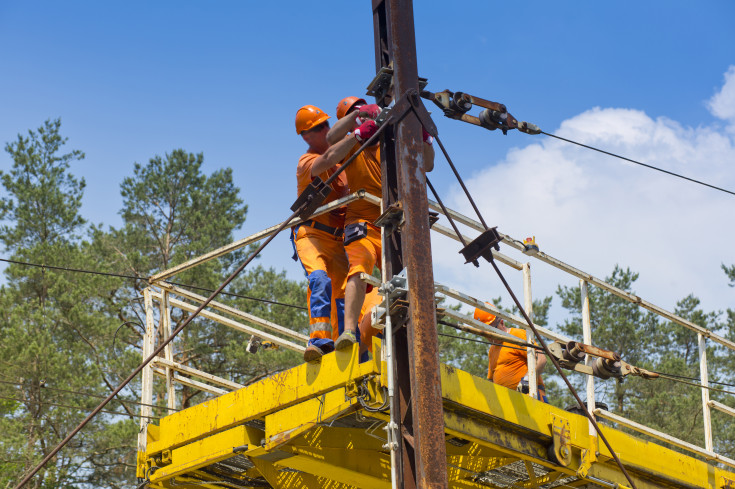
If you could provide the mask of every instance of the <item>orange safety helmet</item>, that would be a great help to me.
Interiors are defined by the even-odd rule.
[[[312,129],[330,118],[327,114],[317,107],[312,105],[306,105],[298,109],[295,120],[296,131],[299,135],[303,132]]]
[[[495,321],[497,317],[493,314],[480,309],[476,308],[474,312],[474,319],[478,320],[490,326]],[[485,303],[491,306],[496,307],[490,303]]]
[[[366,101],[364,99],[352,96],[343,99],[339,102],[337,107],[336,112],[338,119],[342,119],[356,104],[366,105]]]

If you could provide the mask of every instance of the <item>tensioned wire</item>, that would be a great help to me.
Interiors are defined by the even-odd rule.
[[[611,156],[651,169],[704,186],[720,191],[733,195],[735,195],[735,192],[698,180],[679,174],[648,164],[637,161],[626,157],[591,146],[543,131],[539,131],[544,135],[577,145],[597,152]]]
[[[39,387],[42,390],[46,390],[62,392],[87,397],[103,399],[106,397],[101,395],[78,391],[58,388],[43,385]],[[116,398],[112,400],[122,403],[120,404],[130,404],[155,408],[158,409],[171,409],[166,407],[129,400]],[[0,380],[0,383],[20,387],[27,385],[23,383]],[[178,408],[173,410],[178,411]]]
[[[10,259],[0,258],[0,261],[18,265],[61,271],[114,277],[135,280],[146,280],[146,278],[139,276],[122,274],[85,269],[80,269],[47,265],[43,264],[24,262]],[[270,300],[252,297],[239,294],[224,292],[220,294],[233,297],[287,307],[304,310],[307,307]],[[174,285],[212,293],[214,289],[209,289],[201,287],[174,282],[167,282]]]
[[[657,374],[664,379],[713,391],[718,392],[735,395],[735,391],[730,391],[709,386],[705,386],[700,383],[696,383],[701,379],[676,375],[657,371],[649,370],[651,372]],[[468,341],[493,346],[498,346],[502,348],[517,350],[527,352],[526,348],[513,346],[503,343],[504,344],[468,337],[464,337],[442,333],[438,333],[439,336]],[[717,381],[709,381],[710,384],[717,384],[731,387],[735,387],[735,384],[731,384]],[[539,351],[543,352],[543,348],[539,346],[526,343],[527,347],[531,347]],[[640,377],[649,380],[657,380],[654,378]],[[450,325],[445,322],[438,321],[439,324]]]
[[[37,401],[0,396],[0,399],[15,401],[21,403],[25,403],[37,405],[46,405],[83,411],[87,411],[87,408],[44,401]],[[98,412],[115,415],[134,417],[139,417],[155,419],[160,419],[160,417],[154,416],[145,416],[138,414],[105,410],[99,410]]]

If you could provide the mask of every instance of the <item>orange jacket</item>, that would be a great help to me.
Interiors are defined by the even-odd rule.
[[[297,177],[297,195],[300,195],[312,181],[311,170],[315,161],[320,155],[313,152],[308,152],[301,156],[298,163],[296,175]],[[345,172],[343,172],[334,181],[331,185],[333,190],[322,205],[325,205],[349,194],[349,189]],[[337,228],[342,228],[344,225],[344,207],[319,216],[312,217],[311,219],[326,225]],[[338,166],[318,175],[324,182],[337,170]]]
[[[345,170],[347,181],[352,192],[362,189],[377,197],[382,199],[382,186],[380,152],[380,145],[375,145],[365,149]],[[356,222],[365,221],[372,223],[380,216],[380,207],[363,200],[357,200],[347,205],[346,224],[351,224]],[[355,146],[346,159],[354,154],[359,146]]]
[[[519,383],[528,372],[528,363],[526,349],[520,346],[510,343],[504,342],[502,346],[493,345],[489,350],[489,358],[488,379],[492,380],[493,382],[511,389],[516,389]],[[508,328],[508,333],[525,341],[527,340],[527,334],[526,330],[518,328]],[[537,377],[539,386],[544,387],[540,374]]]

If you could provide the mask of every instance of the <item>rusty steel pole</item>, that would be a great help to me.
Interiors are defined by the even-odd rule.
[[[401,444],[403,467],[403,486],[436,489],[447,487],[447,470],[434,295],[434,286],[421,124],[412,111],[394,127],[393,140],[384,145],[384,208],[396,199],[402,203],[405,222],[399,236],[393,239],[394,249],[389,257],[392,273],[397,273],[395,266],[401,264],[407,269],[409,309],[404,339],[396,337],[397,376],[399,388],[398,400],[401,405]],[[393,97],[396,101],[408,91],[419,90],[412,0],[373,0],[376,40],[376,64],[379,68],[393,62]],[[401,390],[401,385],[410,387]],[[408,369],[400,367],[407,364]]]

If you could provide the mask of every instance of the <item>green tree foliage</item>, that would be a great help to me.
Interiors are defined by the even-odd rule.
[[[658,320],[656,316],[641,309],[636,305],[593,286],[589,286],[589,293],[592,342],[596,346],[619,353],[625,361],[634,365],[640,365],[649,359],[647,345],[658,327]],[[556,290],[564,307],[572,314],[560,327],[562,332],[581,341],[583,337],[581,307],[581,293],[578,287],[560,287]],[[628,396],[635,392],[635,386],[630,382],[618,383],[612,380],[598,382],[597,400],[607,403],[610,409],[627,416],[630,410]],[[626,269],[616,266],[610,276],[605,278],[606,282],[624,291],[631,292],[633,284],[638,278],[638,274]],[[587,379],[580,375],[569,375],[576,387],[583,392],[583,386]]]
[[[596,346],[618,352],[627,363],[647,369],[687,378],[697,384],[700,375],[698,340],[696,332],[674,322],[666,321],[636,305],[595,287],[591,286],[589,290],[592,333],[592,343]],[[623,381],[595,379],[597,400],[608,404],[609,409],[627,418],[694,444],[704,446],[701,388],[662,378],[650,380],[629,376]],[[699,298],[689,295],[677,303],[674,313],[691,322],[713,331],[722,331],[723,325],[720,321],[721,313],[702,311]],[[581,338],[581,301],[579,288],[558,287],[563,306],[572,314],[561,326],[563,332],[575,338]],[[708,341],[709,380],[731,379],[730,351]],[[716,449],[725,454],[733,453],[735,433],[730,419],[713,412],[713,422]],[[633,293],[633,285],[639,274],[617,266],[605,281],[625,291]],[[583,393],[587,376],[569,374],[579,393]],[[710,397],[732,405],[732,396],[712,391]]]
[[[0,226],[0,238],[7,249],[17,253],[23,250],[66,241],[75,236],[85,221],[78,213],[85,184],[83,179],[77,180],[67,171],[71,163],[84,158],[84,153],[77,150],[64,154],[58,154],[67,140],[59,135],[60,119],[46,121],[36,132],[30,130],[27,138],[19,134],[16,142],[6,144],[5,149],[15,162],[10,172],[0,172],[2,183],[9,197],[0,198],[0,220],[7,220],[10,224]]]
[[[7,282],[0,290],[0,376],[3,401],[0,425],[0,484],[5,485],[18,479],[24,471],[34,466],[72,429],[97,402],[95,395],[106,394],[108,378],[105,369],[108,357],[105,343],[110,319],[95,313],[96,296],[115,287],[107,277],[71,275],[63,272],[11,265],[5,271]],[[80,236],[84,229],[84,220],[79,213],[84,184],[68,171],[71,164],[84,156],[80,151],[61,152],[66,140],[59,135],[60,121],[55,120],[5,146],[13,161],[11,171],[0,174],[7,197],[0,198],[0,207],[5,223],[0,230],[0,240],[13,259],[21,261],[81,266],[86,260]],[[104,432],[111,426],[123,431],[132,418],[106,416],[94,420],[91,426],[75,440],[75,448],[61,453],[34,478],[30,487],[58,487],[82,481],[95,481],[104,470],[102,452],[119,455],[121,451],[129,452],[131,445],[117,446],[104,439],[94,440],[94,433]],[[63,392],[59,388],[84,394]]]
[[[232,182],[232,171],[228,168],[219,170],[208,176],[202,173],[203,155],[190,153],[178,148],[163,157],[155,156],[145,165],[136,163],[133,176],[124,179],[121,185],[123,208],[121,212],[125,225],[123,229],[125,252],[129,269],[141,275],[168,268],[219,247],[231,241],[233,232],[241,227],[244,222],[247,209],[238,195],[239,191]],[[185,272],[178,278],[194,280],[201,286],[212,287],[219,285],[218,279],[224,271],[223,261],[211,261],[189,272]]]
[[[631,411],[636,412],[644,424],[700,446],[704,446],[704,439],[701,397],[701,390],[692,386],[663,379],[648,381],[636,378],[629,383],[637,390],[631,398]],[[644,368],[694,379],[700,378],[699,355],[697,334],[689,329],[675,323],[666,321],[660,323],[646,348],[650,357]],[[705,312],[700,309],[700,300],[690,294],[676,304],[675,314],[702,327],[715,331],[719,329],[718,318],[720,314],[716,312]],[[709,358],[711,367],[717,363],[714,357],[714,350],[712,346]],[[710,377],[715,380],[715,370],[710,368]]]
[[[730,281],[729,286],[731,287],[735,287],[735,265],[729,266],[729,267],[723,264],[722,263],[722,268],[725,273],[729,279]]]
[[[97,229],[96,241],[119,271],[146,277],[189,260],[233,241],[235,231],[243,225],[247,209],[233,183],[231,169],[223,169],[206,176],[202,171],[203,155],[190,153],[177,149],[168,154],[151,158],[146,165],[135,164],[134,175],[121,183],[123,228],[106,232]],[[249,338],[241,333],[203,318],[195,318],[173,342],[174,360],[209,373],[245,384],[279,369],[294,365],[301,357],[289,350],[266,350],[254,355],[246,353],[245,348]],[[228,287],[227,292],[302,306],[305,302],[305,289],[303,284],[288,280],[283,273],[250,266]],[[170,280],[211,290],[219,286],[244,257],[247,252],[238,251],[180,273]],[[305,331],[308,323],[303,309],[291,308],[223,295],[216,299],[277,323]],[[117,308],[116,315],[126,323],[125,340],[129,351],[139,355],[140,329],[138,316],[142,315],[139,306],[119,307],[137,299],[147,284],[141,281],[121,290],[109,301],[109,308]],[[203,400],[206,394],[188,387],[183,387],[177,392],[179,405],[185,407]],[[181,324],[190,314],[172,308],[172,330]],[[210,295],[207,291],[193,290],[204,296]]]
[[[79,151],[61,152],[66,140],[60,134],[60,123],[57,119],[5,146],[14,163],[12,169],[0,176],[5,191],[0,199],[0,241],[14,260],[76,268],[138,275],[140,281],[12,265],[6,268],[6,283],[0,290],[0,427],[0,487],[11,485],[45,456],[105,396],[140,363],[143,317],[140,300],[147,276],[229,243],[247,213],[228,168],[205,175],[202,171],[203,156],[179,150],[135,166],[134,174],[121,183],[123,227],[117,230],[87,225],[79,212],[85,182],[70,173],[71,164],[85,156]],[[136,437],[139,429],[138,407],[113,401],[106,408],[123,415],[99,414],[32,481],[28,487],[128,487],[134,478]],[[244,384],[302,361],[297,353],[282,349],[245,353],[248,336],[197,317],[175,342],[175,360]],[[268,303],[242,297],[219,296],[219,300],[293,329],[306,330],[305,285],[271,269],[251,266],[229,286],[229,293],[272,301]],[[213,290],[246,254],[241,250],[178,275],[173,279]],[[179,404],[190,405],[206,397],[190,389],[177,390]],[[140,400],[138,379],[121,392],[120,398]],[[173,310],[174,327],[188,316]],[[291,303],[297,307],[283,307],[275,302]],[[162,382],[158,382],[157,393],[162,394]],[[160,394],[153,402],[163,404]],[[166,414],[157,408],[153,415]]]

